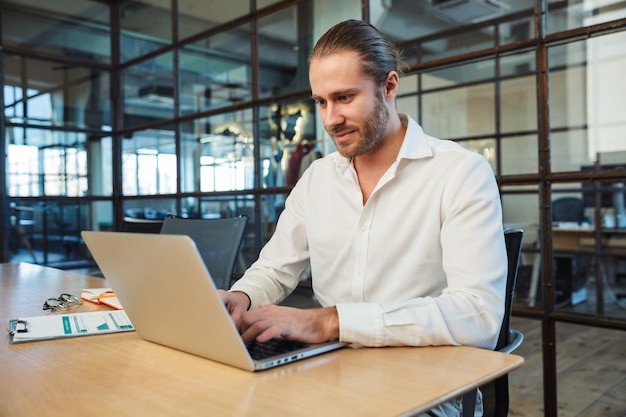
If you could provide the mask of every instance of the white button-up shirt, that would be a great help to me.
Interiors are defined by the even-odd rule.
[[[253,307],[280,302],[294,289],[302,272],[310,261],[313,289],[318,300],[324,306],[337,306],[341,340],[368,346],[413,345],[467,345],[488,348],[494,348],[503,315],[507,265],[499,192],[491,167],[484,158],[450,141],[440,140],[425,134],[416,122],[406,115],[400,116],[407,129],[403,144],[395,162],[382,177],[365,205],[352,162],[336,152],[314,162],[298,181],[288,198],[273,236],[261,251],[259,258],[232,288],[249,294]]]

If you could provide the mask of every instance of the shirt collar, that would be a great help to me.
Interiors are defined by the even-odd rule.
[[[428,143],[426,135],[420,125],[408,115],[403,113],[399,114],[402,124],[407,128],[405,135],[397,160],[404,158],[409,159],[419,159],[433,156],[433,152]]]
[[[433,151],[429,145],[425,134],[419,124],[409,116],[403,113],[399,113],[399,115],[402,125],[407,128],[401,149],[399,151],[396,163],[403,158],[408,159],[419,159],[433,156]],[[350,166],[352,162],[351,158],[342,157],[338,152],[334,152],[334,157],[335,165],[338,171],[342,172]]]

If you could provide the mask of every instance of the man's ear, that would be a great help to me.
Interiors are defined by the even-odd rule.
[[[384,87],[384,91],[386,99],[394,99],[398,93],[399,87],[399,74],[395,71],[390,71],[387,76]]]

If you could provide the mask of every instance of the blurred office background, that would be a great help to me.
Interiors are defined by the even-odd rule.
[[[571,324],[626,331],[626,114],[623,109],[626,95],[626,3],[615,0],[229,0],[62,0],[1,0],[0,5],[0,83],[4,112],[0,115],[1,149],[5,157],[0,174],[2,210],[0,261],[30,262],[67,269],[89,268],[95,266],[79,235],[82,229],[122,231],[125,219],[160,221],[169,214],[189,218],[214,218],[246,215],[250,218],[236,271],[240,275],[269,238],[291,187],[312,160],[334,151],[309,96],[307,57],[317,38],[332,25],[349,17],[369,20],[404,49],[406,65],[397,107],[417,119],[428,134],[457,142],[487,158],[500,185],[506,226],[525,229],[524,246],[514,309],[515,316],[531,319],[541,331],[543,374],[538,384],[546,416],[557,408],[557,327]]]

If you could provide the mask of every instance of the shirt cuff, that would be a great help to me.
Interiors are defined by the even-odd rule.
[[[240,291],[246,294],[250,300],[249,310],[252,309],[267,305],[272,304],[272,300],[267,297],[267,292],[266,292],[254,285],[248,285],[241,280],[236,282],[235,282],[229,290],[230,291]]]
[[[380,304],[370,303],[347,303],[336,305],[339,321],[339,336],[341,341],[372,347],[384,346],[384,330],[382,310]]]

